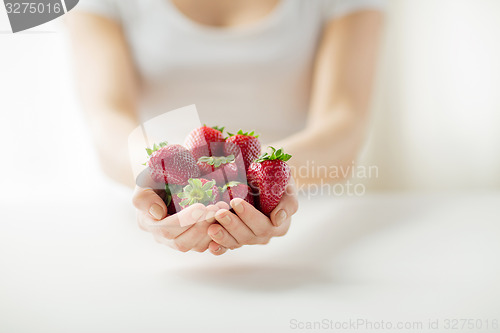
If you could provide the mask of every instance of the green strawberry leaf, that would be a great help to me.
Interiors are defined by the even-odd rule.
[[[192,186],[196,188],[200,188],[204,185],[203,184],[200,179],[193,179],[192,183],[195,184]]]
[[[204,184],[201,188],[203,191],[211,190],[214,185],[215,185],[215,181],[213,180],[211,181],[210,181]],[[201,181],[200,182],[201,184]]]
[[[149,159],[153,153],[168,145],[168,143],[167,141],[163,141],[158,144],[154,143],[153,145],[153,149],[149,148],[145,148],[146,152],[147,152],[148,158]],[[147,162],[143,164],[144,165],[146,165]]]
[[[212,157],[208,156],[203,156],[198,159],[198,162],[203,163],[211,164],[209,163],[213,160]]]
[[[228,188],[236,186],[243,183],[236,181],[231,181],[229,182],[222,187],[221,190],[223,192],[227,191]]]
[[[226,127],[213,126],[212,128],[216,130],[221,132],[222,134],[223,132],[225,128]]]
[[[256,164],[267,160],[280,160],[286,162],[291,159],[292,156],[290,154],[286,154],[284,153],[282,148],[281,147],[278,151],[273,147],[269,147],[272,151],[271,155],[270,153],[265,153],[255,160]]]
[[[237,135],[250,136],[252,136],[256,138],[260,137],[258,136],[260,135],[255,135],[255,131],[248,132],[244,132],[244,131],[240,129],[236,134],[236,136]],[[235,134],[231,133],[228,132],[229,137],[234,136]]]
[[[228,156],[203,156],[198,159],[199,164],[200,163],[205,163],[209,165],[211,165],[217,168],[218,167],[223,164],[231,163],[234,162],[234,155],[230,155]]]
[[[183,206],[191,205],[197,203],[208,204],[214,200],[215,196],[212,190],[215,185],[215,181],[214,180],[206,182],[204,185],[201,179],[191,178],[187,180],[189,184],[184,187],[183,192],[177,194],[179,198],[184,199],[180,202],[184,203]]]

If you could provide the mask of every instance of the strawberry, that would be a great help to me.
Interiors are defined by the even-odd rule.
[[[181,207],[180,203],[182,199],[178,197],[178,195],[177,194],[173,194],[171,198],[170,204],[167,206],[168,215],[172,215],[178,212],[176,207],[180,207],[182,210],[182,205]]]
[[[167,207],[167,211],[168,215],[172,215],[176,213],[176,207],[180,207],[180,203],[181,199],[176,195],[181,192],[182,192],[183,188],[183,186],[172,184],[165,184],[165,195],[161,197],[164,201]]]
[[[187,137],[184,144],[191,152],[196,160],[203,156],[218,156],[222,154],[221,148],[222,144],[217,145],[212,143],[224,142],[224,138],[223,133],[224,127],[220,128],[216,126],[212,128],[205,125],[193,130]]]
[[[248,202],[252,205],[254,204],[253,198],[250,187],[248,185],[235,181],[231,181],[225,185],[221,190],[221,200],[229,204],[231,200],[235,198],[239,198],[243,199]]]
[[[198,178],[194,179],[189,179],[188,184],[184,187],[182,192],[173,195],[172,199],[174,203],[180,198],[179,204],[183,209],[193,204],[197,203],[201,203],[205,205],[215,204],[219,199],[219,192],[214,180],[209,181],[209,180],[202,178]]]
[[[258,135],[255,135],[253,131],[249,133],[239,130],[236,134],[228,133],[229,135],[224,146],[224,153],[227,155],[232,155],[236,156],[240,152],[241,152],[245,166],[246,171],[251,163],[260,155],[261,149],[261,145],[258,139]]]
[[[240,169],[235,161],[234,155],[228,155],[230,156],[211,157],[205,156],[198,158],[198,166],[200,169],[202,176],[206,176],[206,178],[213,179],[216,181],[217,185],[221,186],[229,181],[235,180],[239,180],[239,169]],[[241,169],[243,169],[243,165],[241,165]]]
[[[154,144],[152,149],[146,148],[149,158],[147,164],[149,168],[152,178],[155,182],[159,182],[183,185],[186,183],[189,178],[194,178],[200,176],[200,171],[192,155],[187,149],[180,145],[176,144],[170,145],[166,142],[163,142],[158,145]]]
[[[259,194],[258,207],[262,213],[268,216],[279,203],[284,193],[290,177],[290,168],[286,163],[292,156],[284,153],[281,149],[277,150],[270,146],[272,150],[271,154],[266,153],[260,157],[250,165],[247,174],[248,181],[254,194]]]

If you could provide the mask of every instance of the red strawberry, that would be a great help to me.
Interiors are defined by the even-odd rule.
[[[181,199],[176,195],[181,192],[182,192],[183,188],[183,187],[179,185],[169,184],[165,184],[165,192],[164,201],[167,206],[167,211],[168,215],[172,215],[176,213],[177,212],[177,208],[175,207],[181,207],[180,204]]]
[[[242,155],[246,171],[250,165],[260,154],[261,150],[261,145],[257,135],[256,137],[253,131],[249,133],[245,133],[240,129],[237,134],[228,133],[229,135],[224,146],[224,151],[225,155],[231,155],[237,156],[240,151]]]
[[[195,129],[190,133],[186,139],[184,144],[191,152],[196,160],[203,156],[211,156],[215,155],[217,156],[222,155],[221,148],[222,144],[216,145],[211,143],[225,142],[224,141],[223,133],[224,127],[220,128],[216,126],[212,128],[205,126]]]
[[[158,145],[154,144],[153,149],[146,148],[149,158],[147,164],[149,167],[151,175],[154,181],[166,183],[184,185],[189,178],[194,178],[200,176],[200,171],[192,155],[187,149],[180,145],[176,144],[172,145],[168,145],[167,142],[163,142]]]
[[[217,185],[221,186],[230,181],[239,179],[239,168],[235,161],[233,154],[228,156],[212,157],[205,156],[198,158],[198,165],[200,169],[202,176],[206,176],[206,178],[213,179],[216,181]],[[241,169],[243,169],[243,165],[241,165]]]
[[[221,190],[222,201],[224,201],[229,204],[231,200],[235,198],[239,198],[243,199],[248,202],[252,205],[254,204],[253,198],[250,187],[248,185],[235,181],[233,181],[226,184]]]
[[[173,194],[171,198],[170,204],[167,206],[168,215],[172,215],[176,213],[177,213],[177,207],[180,207],[181,210],[182,208],[182,207],[180,204],[180,203],[182,199],[179,198],[177,194]]]
[[[188,184],[184,187],[182,192],[173,195],[172,200],[176,201],[176,200],[180,199],[179,203],[182,208],[183,209],[187,207],[196,203],[201,203],[207,205],[214,204],[219,201],[219,192],[214,180],[209,181],[209,180],[202,178],[195,179],[189,179]]]
[[[266,215],[269,215],[279,203],[284,193],[290,177],[290,168],[286,163],[291,157],[292,155],[284,154],[281,148],[277,151],[273,147],[269,147],[272,149],[272,154],[266,153],[260,157],[253,163],[250,166],[247,173],[248,181],[254,194],[258,194],[259,198],[258,202],[260,211]]]

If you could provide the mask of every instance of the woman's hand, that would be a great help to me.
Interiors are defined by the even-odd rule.
[[[161,197],[151,188],[144,188],[137,186],[133,196],[133,203],[137,210],[137,221],[140,228],[153,234],[154,239],[158,242],[166,245],[182,252],[186,252],[192,250],[199,252],[204,252],[212,241],[207,232],[210,225],[215,222],[215,217],[216,212],[222,209],[227,210],[229,207],[225,202],[220,202],[215,205],[210,205],[206,207],[201,204],[195,204],[173,215],[167,216],[167,208]],[[219,254],[225,253],[225,249],[221,249]]]
[[[244,245],[263,244],[267,244],[272,237],[277,237],[285,235],[289,229],[292,215],[298,210],[298,204],[295,185],[292,178],[286,189],[284,196],[276,208],[271,213],[269,218],[247,202],[239,198],[231,200],[231,206],[237,214],[232,213],[226,209],[221,209],[216,212],[215,218],[220,224],[213,224],[208,226],[208,233],[213,241],[209,244],[209,248],[212,254],[217,255],[223,254],[228,249],[233,249],[238,248]]]

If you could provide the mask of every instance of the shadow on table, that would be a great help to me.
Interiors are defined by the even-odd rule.
[[[212,268],[208,267],[192,268],[183,270],[177,273],[182,279],[192,281],[198,283],[226,289],[231,289],[268,292],[279,292],[302,287],[305,285],[319,285],[332,283],[332,277],[323,270],[312,270],[306,267],[300,266],[293,267],[291,266],[274,265],[272,266],[267,263],[261,265],[257,264],[220,266]]]
[[[383,232],[390,228],[409,223],[414,219],[418,219],[420,215],[426,214],[437,206],[430,198],[424,199],[420,197],[415,198],[410,195],[402,195],[398,197],[394,195],[381,195],[373,197],[342,199],[335,203],[336,199],[325,200],[325,198],[302,205],[305,209],[299,212],[296,220],[303,224],[312,224],[314,228],[307,228],[303,225],[299,226],[295,225],[291,226],[300,228],[300,242],[293,246],[287,257],[281,260],[306,263],[315,267],[321,267],[329,264],[344,251],[362,242],[376,234]],[[313,216],[308,218],[308,211],[319,209]]]
[[[346,199],[320,198],[301,203],[301,206],[288,235],[282,239],[287,241],[269,251],[260,263],[236,264],[232,261],[223,266],[219,265],[191,268],[176,272],[184,278],[194,282],[229,288],[260,291],[282,291],[312,285],[330,284],[349,285],[360,285],[363,281],[346,281],[335,267],[336,258],[341,257],[342,252],[389,228],[410,222],[421,214],[427,213],[435,207],[431,199],[412,200],[404,196],[399,198],[392,195],[384,195],[373,198],[352,198]]]

